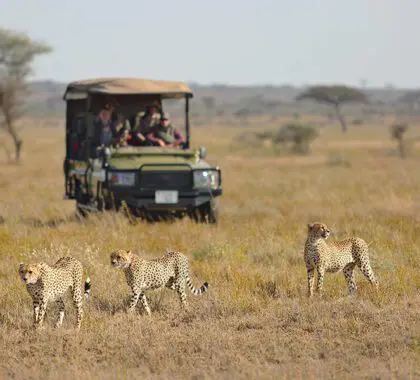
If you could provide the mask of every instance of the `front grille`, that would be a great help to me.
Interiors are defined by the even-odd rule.
[[[146,189],[191,189],[192,187],[192,171],[139,171],[139,184],[141,188]]]

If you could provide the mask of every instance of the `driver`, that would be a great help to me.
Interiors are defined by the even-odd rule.
[[[159,124],[153,127],[150,132],[146,135],[147,140],[153,143],[153,145],[157,145],[163,147],[177,147],[183,144],[185,141],[180,132],[175,128],[171,122],[167,113],[163,113]]]
[[[112,105],[108,103],[103,108],[99,113],[97,117],[94,122],[94,133],[93,142],[95,147],[102,146],[109,146],[114,144],[118,136],[115,125],[112,121],[111,116],[114,109]]]

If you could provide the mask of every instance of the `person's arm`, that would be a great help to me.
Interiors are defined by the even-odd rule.
[[[120,135],[120,134],[117,129],[117,124],[116,126],[113,122],[110,126],[111,130],[111,132],[113,136],[114,139],[118,139]]]
[[[161,139],[155,136],[154,132],[153,131],[146,135],[147,140],[158,144],[160,146],[166,146],[165,142]]]
[[[155,136],[153,131],[151,132],[150,132],[146,135],[146,139],[150,141],[158,143],[160,139]]]
[[[175,139],[174,145],[180,145],[184,143],[185,141],[183,137],[179,131],[174,126],[174,136],[176,140]]]
[[[115,123],[111,122],[110,125],[111,132],[113,137],[110,144],[111,146],[115,147],[119,144],[120,140],[120,134],[117,130],[117,127]]]
[[[135,126],[133,130],[133,134],[137,137],[137,139],[141,141],[145,141],[147,138],[147,136],[145,136],[145,132],[147,129],[145,123],[144,117],[142,117],[139,121],[139,123]]]

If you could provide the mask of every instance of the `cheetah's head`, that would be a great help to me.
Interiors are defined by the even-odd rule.
[[[323,223],[310,223],[312,224],[308,224],[308,236],[309,236],[316,239],[322,238],[326,240],[329,236],[330,235],[330,231],[327,225]]]
[[[111,265],[116,268],[127,268],[131,263],[132,255],[131,251],[127,250],[119,249],[111,253],[110,257],[111,261]]]
[[[22,280],[25,284],[33,284],[37,282],[41,274],[41,269],[39,264],[24,264],[22,262],[19,266],[19,274]]]

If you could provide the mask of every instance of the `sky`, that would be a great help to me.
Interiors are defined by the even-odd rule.
[[[367,87],[382,87],[390,83],[396,87],[413,88],[420,87],[420,51],[418,40],[420,33],[420,1],[415,0],[223,0],[202,1],[198,0],[117,0],[0,0],[0,26],[28,33],[31,38],[48,43],[55,50],[52,54],[39,58],[35,64],[35,79],[49,79],[66,82],[95,77],[140,77],[154,79],[180,80],[191,82],[245,85],[249,84],[298,85],[339,83],[360,86],[364,80]]]

